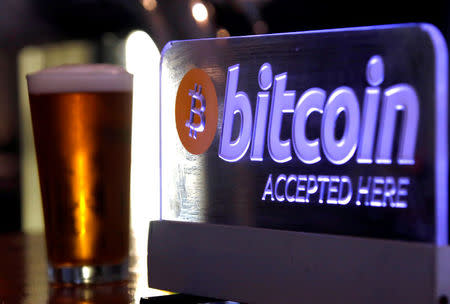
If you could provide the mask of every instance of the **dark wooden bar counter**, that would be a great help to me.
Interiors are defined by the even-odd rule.
[[[146,263],[146,257],[137,255],[135,250],[131,249],[130,260],[130,277],[128,281],[119,283],[87,286],[54,286],[49,284],[47,280],[47,266],[44,234],[29,234],[18,233],[0,235],[0,304],[17,304],[26,303],[33,304],[48,303],[54,304],[58,303],[73,304],[115,303],[120,304],[139,303],[140,298],[161,295],[165,292],[151,289],[147,287]]]

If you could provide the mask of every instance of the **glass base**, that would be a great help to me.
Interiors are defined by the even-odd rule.
[[[121,281],[128,279],[129,273],[128,264],[128,260],[120,264],[106,265],[92,265],[68,267],[56,267],[49,265],[48,268],[48,274],[50,283],[71,284],[91,284]]]

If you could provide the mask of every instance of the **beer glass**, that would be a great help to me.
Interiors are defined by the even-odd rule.
[[[44,70],[27,76],[32,121],[44,214],[46,243],[49,266],[48,270],[50,282],[82,284],[116,281],[126,279],[128,272],[128,255],[129,245],[131,129],[132,105],[132,75],[119,67],[111,65],[68,65]]]

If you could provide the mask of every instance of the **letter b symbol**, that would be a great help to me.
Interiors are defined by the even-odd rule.
[[[213,140],[217,129],[218,113],[217,97],[214,85],[210,77],[202,69],[191,69],[182,79],[177,92],[175,111],[176,127],[180,140],[185,148],[192,154],[201,154],[207,151]]]
[[[219,157],[226,161],[233,162],[237,161],[242,158],[249,148],[252,130],[252,112],[249,99],[246,93],[241,91],[237,92],[237,88],[239,75],[239,65],[235,65],[228,68],[227,83],[224,104],[224,109],[222,133],[220,141],[219,152]],[[234,140],[232,140],[232,135],[233,123],[235,114],[239,114],[241,119],[238,137]]]

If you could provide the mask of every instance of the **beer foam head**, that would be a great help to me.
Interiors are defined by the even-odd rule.
[[[105,64],[89,64],[87,65],[66,65],[50,68],[31,74],[27,75],[29,93],[35,94],[52,93],[85,92],[107,92],[128,91],[132,91],[133,76],[127,72],[122,68],[118,66]]]

